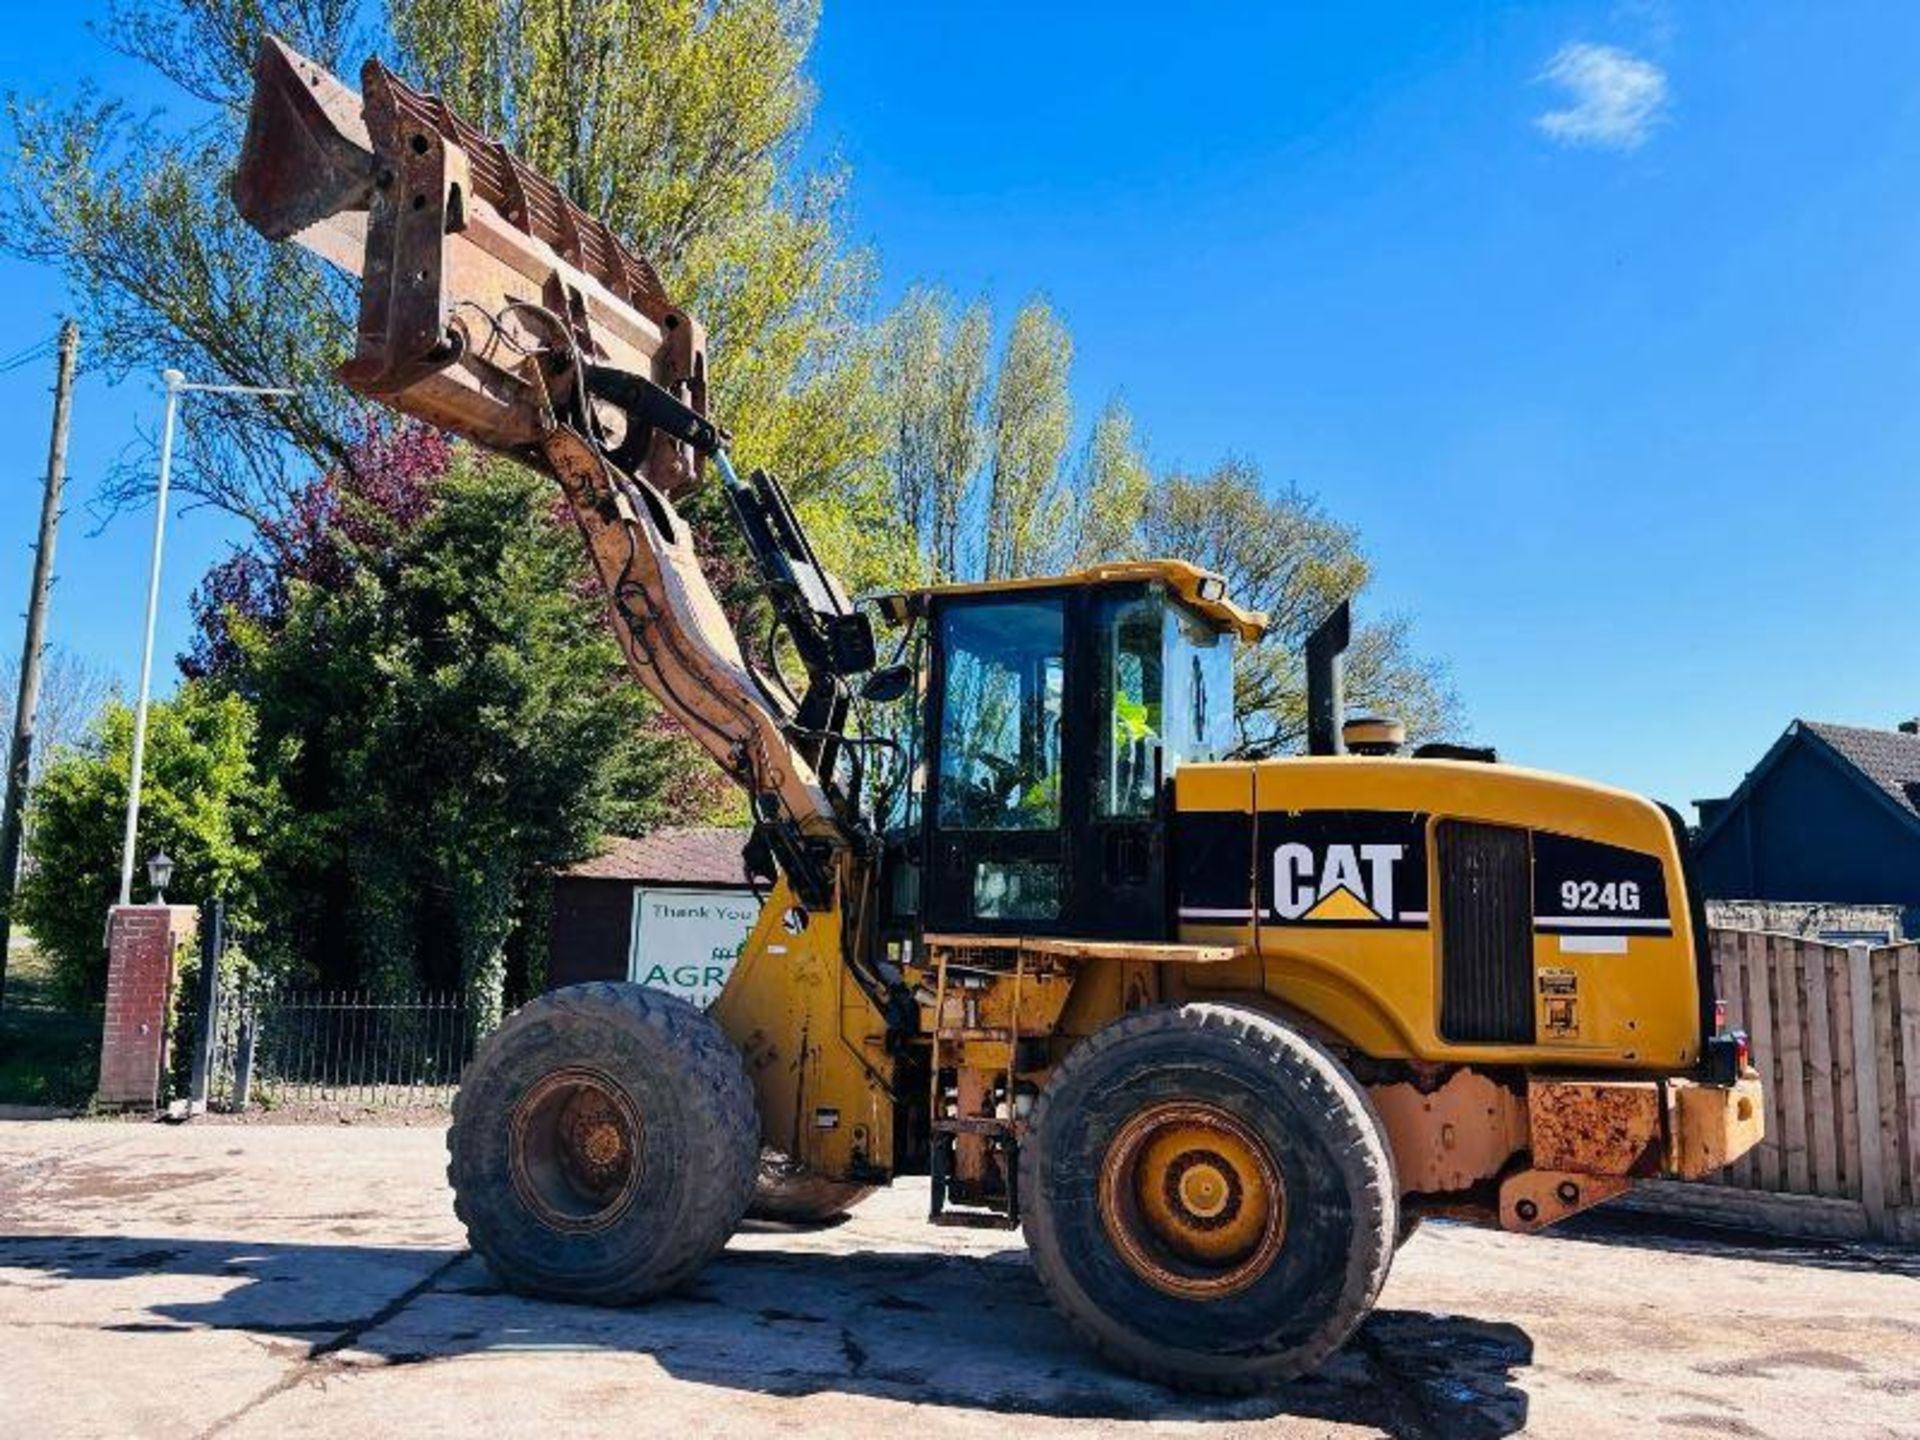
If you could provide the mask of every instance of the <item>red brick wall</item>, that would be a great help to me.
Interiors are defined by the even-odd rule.
[[[115,906],[110,913],[108,937],[109,972],[97,1099],[103,1105],[155,1106],[165,1056],[168,1004],[177,952],[193,937],[196,916],[191,906]]]

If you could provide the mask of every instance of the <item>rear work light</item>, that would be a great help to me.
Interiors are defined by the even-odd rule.
[[[1713,1008],[1713,1034],[1707,1039],[1704,1066],[1709,1083],[1728,1085],[1736,1083],[1749,1067],[1751,1058],[1749,1038],[1745,1031],[1728,1029],[1727,1003],[1723,998],[1716,998]]]

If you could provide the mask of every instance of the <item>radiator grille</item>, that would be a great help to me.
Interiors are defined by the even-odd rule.
[[[1529,837],[1526,830],[1461,821],[1443,821],[1436,827],[1438,872],[1443,943],[1440,1032],[1449,1041],[1465,1043],[1534,1043],[1535,1023],[1532,989],[1532,887]]]

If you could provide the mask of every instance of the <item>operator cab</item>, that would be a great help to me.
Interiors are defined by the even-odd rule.
[[[899,820],[893,912],[925,933],[1066,934],[1087,938],[1171,935],[1165,857],[1172,771],[1180,764],[1223,758],[1234,742],[1232,658],[1235,639],[1258,637],[1264,620],[1225,601],[1220,578],[1181,562],[1119,564],[1050,579],[941,587],[887,598],[882,607],[892,619],[920,618],[926,643],[911,800]]]

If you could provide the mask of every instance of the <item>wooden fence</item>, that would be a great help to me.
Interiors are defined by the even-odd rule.
[[[1767,1096],[1766,1141],[1720,1176],[1690,1185],[1662,1183],[1639,1187],[1635,1206],[1811,1236],[1884,1239],[1920,1244],[1920,944],[1843,947],[1758,931],[1713,930],[1712,952],[1718,995],[1727,1002],[1730,1025],[1747,1031]]]

